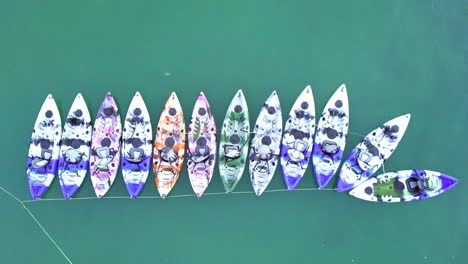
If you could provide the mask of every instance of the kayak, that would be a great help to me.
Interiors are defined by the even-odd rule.
[[[164,199],[165,199],[177,181],[183,165],[185,146],[185,125],[182,108],[175,92],[173,92],[167,100],[164,107],[158,123],[154,145],[153,158],[153,169],[156,173],[155,182],[160,195]]]
[[[458,183],[457,179],[441,173],[428,170],[422,170],[405,170],[385,173],[369,179],[360,185],[351,190],[350,195],[360,199],[375,202],[399,202],[421,200],[436,196],[448,190],[453,187]]]
[[[33,130],[28,154],[27,169],[27,176],[31,195],[34,200],[41,198],[50,185],[54,178],[57,171],[58,159],[62,129],[61,124],[61,120],[59,112],[53,96],[49,94],[43,103],[36,120]]]
[[[65,199],[70,199],[80,187],[84,179],[89,168],[90,153],[90,149],[92,133],[91,117],[87,106],[82,95],[78,94],[75,98],[69,110],[62,134],[61,146],[59,156],[59,163],[58,174],[62,193]]]
[[[282,119],[280,102],[277,94],[275,90],[266,101],[260,111],[253,131],[253,135],[250,148],[249,165],[249,170],[254,191],[257,196],[260,196],[268,186],[273,176],[278,163],[278,159],[280,152],[280,145],[282,130]]]
[[[335,174],[340,164],[343,154],[347,137],[349,122],[349,105],[346,87],[343,83],[333,94],[327,103],[320,117],[317,127],[312,154],[313,170],[319,189],[323,189],[331,180]]]
[[[122,157],[121,161],[122,165],[122,174],[128,192],[131,198],[136,198],[144,186],[148,176],[151,165],[152,147],[152,129],[150,121],[150,117],[144,101],[140,93],[136,92],[129,106],[124,123],[122,138],[122,148],[121,153]]]
[[[281,169],[285,184],[288,190],[293,190],[301,180],[307,168],[312,151],[313,141],[315,130],[315,105],[312,91],[310,86],[307,86],[301,93],[296,100],[290,111],[288,119],[285,124],[284,133],[281,145],[281,153],[280,155]]]
[[[208,101],[203,92],[201,92],[195,104],[192,115],[188,133],[187,166],[190,182],[193,190],[198,197],[201,197],[210,183],[213,174],[215,163],[216,147],[216,130],[215,121]]]
[[[227,110],[221,131],[219,153],[219,169],[221,178],[226,192],[229,193],[233,191],[240,180],[243,174],[248,153],[248,145],[250,137],[250,130],[248,108],[243,92],[240,89],[233,98]]]
[[[122,132],[120,115],[119,115],[117,106],[110,92],[106,94],[106,95],[98,111],[93,130],[91,145],[90,168],[91,179],[95,193],[98,198],[102,198],[109,190],[115,179],[120,161],[120,152]]]
[[[369,178],[382,166],[384,161],[388,159],[397,147],[407,128],[410,118],[410,114],[406,114],[395,118],[385,123],[374,130],[366,136],[364,140],[353,149],[344,163],[341,169],[337,185],[337,191],[340,192],[346,191],[355,187],[362,183]]]

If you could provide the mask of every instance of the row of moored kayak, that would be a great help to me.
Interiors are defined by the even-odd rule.
[[[253,188],[257,195],[261,195],[270,182],[279,163],[287,189],[292,191],[304,175],[310,159],[318,186],[321,190],[331,181],[341,163],[349,126],[349,108],[346,87],[341,85],[327,103],[320,117],[316,119],[314,99],[311,88],[307,86],[296,100],[283,127],[280,103],[277,93],[273,92],[261,109],[251,133],[248,107],[241,89],[236,93],[228,109],[222,125],[221,134],[217,136],[215,122],[207,98],[201,92],[195,103],[189,125],[186,129],[182,108],[175,93],[171,94],[165,104],[154,134],[149,114],[142,96],[137,91],[130,104],[123,125],[115,102],[110,92],[104,97],[93,126],[87,106],[81,94],[77,95],[69,111],[63,129],[59,111],[51,94],[47,97],[40,111],[34,127],[29,151],[27,172],[32,199],[39,199],[49,187],[57,172],[64,198],[70,199],[81,185],[89,169],[95,194],[100,198],[106,194],[112,185],[120,167],[130,197],[136,198],[144,186],[152,166],[155,176],[155,183],[161,197],[165,198],[177,182],[186,154],[186,164],[192,189],[198,197],[202,196],[211,181],[217,159],[220,173],[226,192],[232,192],[243,175],[245,164],[249,161],[249,172]],[[458,180],[440,173],[426,170],[408,170],[387,173],[371,178],[396,149],[408,126],[410,115],[406,114],[395,118],[383,124],[371,132],[351,152],[341,168],[336,191],[341,192],[353,189],[350,194],[366,200],[390,202],[416,200],[434,196],[454,186]]]

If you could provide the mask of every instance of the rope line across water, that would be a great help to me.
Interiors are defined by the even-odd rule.
[[[206,193],[202,196],[226,195],[235,194],[256,194],[252,191],[242,191],[238,192],[230,192],[232,193],[220,192]],[[30,200],[25,200],[21,202],[26,203],[45,201],[68,201],[62,198],[44,198],[46,199]],[[304,188],[300,189],[295,189],[291,191],[337,191],[333,188],[328,189],[308,188]],[[175,195],[167,196],[166,199],[176,198],[189,197],[196,197],[196,194],[183,194],[179,195]],[[99,199],[130,199],[130,196],[109,196],[107,197],[105,196]],[[71,198],[68,200],[100,200],[96,197],[79,197],[77,198]],[[138,196],[137,199],[163,199],[159,196]],[[283,192],[290,191],[286,189],[274,189],[272,190],[265,190],[264,193],[275,192]]]
[[[32,212],[26,205],[27,203],[43,201],[67,201],[62,198],[50,198],[35,200],[22,200],[1,186],[0,185],[0,190],[19,203],[45,235],[48,239],[54,246],[64,258],[68,263],[72,264],[71,260],[62,249],[40,222]],[[169,199],[173,198],[192,197],[196,197],[196,194],[184,194],[180,195],[167,196]],[[94,200],[99,199],[96,197],[80,197],[76,198],[72,198],[69,200]],[[127,196],[113,196],[101,198],[104,199],[131,199]],[[302,188],[298,189],[294,189],[293,191],[318,191],[321,189],[315,188]],[[227,195],[229,194],[223,192],[215,192],[211,193],[205,193],[204,196]],[[161,197],[157,196],[140,196],[139,199],[162,199]],[[271,192],[284,192],[289,191],[286,189],[275,189],[263,191],[266,193]],[[254,191],[241,191],[229,193],[232,194],[254,194]],[[365,137],[364,135],[357,133],[349,131],[348,133],[356,136]],[[322,191],[336,191],[336,189],[328,188],[330,189],[322,189]],[[383,170],[385,174],[385,168],[383,165]]]
[[[26,205],[28,203],[42,201],[67,201],[62,198],[54,198],[34,200],[25,200],[23,201],[1,186],[0,185],[0,190],[1,190],[13,199],[22,205],[22,206],[37,225],[68,263],[72,264],[72,262],[62,249],[49,233],[39,221],[32,212]],[[225,195],[234,194],[254,194],[254,191],[241,191],[229,193],[223,192],[204,193],[205,196]],[[196,197],[195,194],[184,194],[180,195],[169,196],[166,198]],[[298,188],[291,191],[318,191],[321,189],[315,188]],[[131,199],[127,196],[108,196],[101,199]],[[96,197],[80,197],[76,198],[72,198],[69,200],[94,200],[99,199]],[[266,190],[265,193],[272,192],[283,192],[290,191],[286,189],[274,189],[272,190]],[[162,199],[161,197],[157,196],[141,196],[140,199]],[[336,191],[336,189],[330,189],[322,189],[322,191]]]
[[[59,252],[65,259],[68,263],[72,264],[72,262],[55,240],[52,237],[49,233],[39,221],[32,212],[26,205],[26,201],[23,201],[1,186],[0,185],[0,190],[1,190],[13,199],[17,201],[33,220],[37,225]]]

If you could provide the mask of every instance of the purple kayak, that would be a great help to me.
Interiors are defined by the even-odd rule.
[[[58,159],[62,129],[61,126],[61,120],[59,112],[53,96],[49,94],[43,104],[38,115],[34,126],[28,153],[27,170],[27,174],[30,192],[34,200],[40,198],[48,188],[53,180],[57,171]]]
[[[344,163],[341,169],[337,185],[337,191],[341,192],[349,190],[364,182],[374,174],[392,154],[397,147],[403,136],[404,135],[410,120],[410,114],[406,114],[395,118],[385,123],[374,130],[367,135],[362,142],[357,145],[355,149],[353,149]]]
[[[136,92],[131,102],[125,119],[122,138],[122,174],[129,194],[131,198],[136,198],[144,186],[147,179],[152,161],[151,162],[152,148],[152,129],[150,121],[150,117],[147,108],[143,99],[139,92]]]
[[[59,159],[59,167],[58,174],[62,193],[65,199],[69,199],[74,195],[81,185],[89,168],[90,148],[92,133],[91,118],[85,102],[81,94],[78,94],[75,99],[70,109],[63,129]]]
[[[319,119],[316,132],[312,154],[313,170],[319,189],[323,189],[328,184],[335,174],[341,161],[347,137],[349,120],[349,107],[346,87],[343,83],[331,97],[327,103]]]
[[[189,125],[187,159],[187,166],[190,182],[193,190],[198,197],[201,197],[207,188],[211,180],[214,171],[216,150],[216,127],[209,103],[203,92],[201,92],[196,101],[192,114],[191,121]]]
[[[107,193],[115,179],[120,161],[120,153],[121,137],[122,133],[121,128],[121,121],[117,106],[110,92],[107,94],[100,107],[95,121],[92,138],[90,162],[90,171],[92,183],[97,197],[101,198]]]
[[[281,165],[281,169],[285,184],[288,190],[293,190],[301,180],[307,168],[310,158],[312,149],[315,130],[315,105],[312,91],[310,86],[307,86],[298,97],[291,109],[288,119],[285,124],[284,132],[281,145],[280,159]]]

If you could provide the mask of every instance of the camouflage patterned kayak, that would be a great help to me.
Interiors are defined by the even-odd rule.
[[[232,192],[241,178],[243,174],[248,153],[248,145],[250,137],[250,130],[248,108],[242,90],[239,90],[233,98],[226,113],[221,132],[219,152],[219,170],[224,187],[227,193]]]
[[[57,106],[53,97],[49,93],[43,104],[36,119],[31,138],[31,141],[28,153],[27,170],[27,174],[30,192],[34,200],[40,198],[48,188],[53,180],[57,171],[58,159],[62,129],[60,115]]]
[[[216,127],[209,103],[203,92],[201,92],[195,104],[192,115],[188,133],[187,166],[190,182],[193,190],[198,197],[202,196],[211,180],[214,171],[216,150]]]
[[[278,163],[278,159],[280,152],[280,145],[282,130],[282,119],[280,102],[277,94],[275,90],[266,101],[261,110],[255,124],[250,150],[249,165],[249,170],[254,191],[258,197],[260,196],[269,184],[273,176]]]
[[[376,202],[401,202],[406,201],[421,200],[436,196],[446,191],[454,186],[458,183],[458,180],[452,177],[436,172],[428,170],[402,170],[404,171],[391,172],[379,175],[366,181],[353,189],[349,194],[361,199]]]
[[[165,199],[176,183],[180,174],[183,164],[185,148],[185,125],[182,108],[175,92],[173,92],[169,97],[166,102],[160,117],[158,124],[154,143],[153,160],[153,169],[156,173],[155,182],[160,195],[163,199]]]
[[[305,172],[309,162],[311,154],[315,129],[315,106],[312,91],[310,86],[307,86],[297,98],[289,114],[289,117],[285,124],[284,133],[281,146],[281,170],[286,186],[288,190],[293,190],[302,178]]]
[[[382,166],[384,161],[389,158],[398,145],[406,130],[410,119],[410,114],[406,114],[393,119],[385,123],[368,134],[362,142],[351,152],[341,169],[337,185],[337,191],[340,192],[346,191],[355,187],[362,183],[369,178]]]
[[[122,174],[128,192],[131,198],[136,198],[144,186],[148,176],[152,161],[151,159],[152,151],[152,129],[150,121],[150,117],[147,108],[143,99],[139,92],[136,92],[131,102],[126,115],[122,137],[122,149],[121,153],[122,157]]]
[[[112,93],[107,93],[99,109],[94,125],[91,145],[90,168],[91,180],[97,197],[102,198],[109,190],[115,179],[120,161],[120,153],[122,130],[121,125],[121,121],[117,106],[111,94]]]
[[[91,117],[87,106],[81,94],[78,94],[70,108],[63,130],[62,137],[62,141],[59,158],[59,167],[58,174],[63,195],[65,199],[69,199],[74,195],[81,185],[89,168],[90,152],[91,139],[92,135]]]
[[[337,170],[341,161],[347,137],[349,118],[349,107],[346,87],[343,83],[331,97],[327,103],[320,117],[317,127],[312,155],[313,166],[313,170],[319,189],[323,189],[330,181],[333,177]]]

